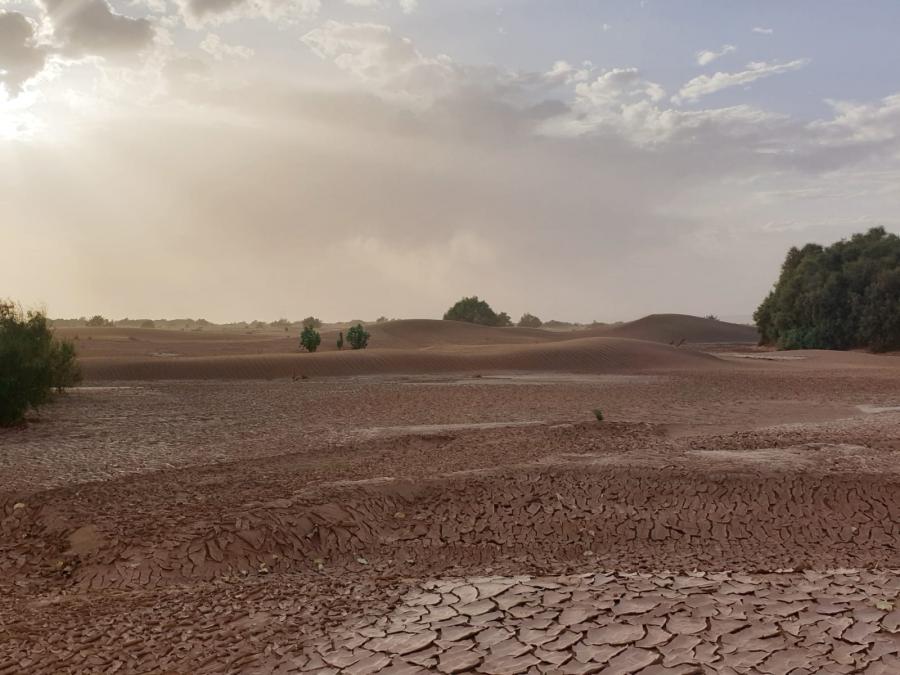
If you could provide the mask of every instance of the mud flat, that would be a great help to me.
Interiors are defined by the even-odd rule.
[[[807,352],[800,360],[730,359],[622,338],[546,340],[529,342],[373,352],[351,367],[326,353],[322,373],[296,380],[279,364],[270,380],[252,377],[236,363],[270,356],[205,356],[200,379],[183,379],[164,358],[161,376],[140,380],[121,355],[101,356],[86,389],[62,397],[25,428],[0,432],[0,673],[279,672],[356,673],[725,673],[900,672],[900,411],[900,359]],[[415,340],[435,329],[422,324]]]

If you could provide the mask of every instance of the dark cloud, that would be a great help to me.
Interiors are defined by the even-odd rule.
[[[0,12],[0,82],[5,88],[10,96],[14,97],[20,93],[24,84],[42,71],[47,61],[47,49],[35,42],[35,27],[29,18],[18,12]]]
[[[77,56],[86,55],[113,56],[138,52],[151,45],[154,37],[153,23],[143,18],[132,18],[116,13],[105,0],[42,0],[44,6],[54,29],[54,36],[60,43],[64,53]]]

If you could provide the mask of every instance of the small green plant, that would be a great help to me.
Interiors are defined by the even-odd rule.
[[[304,327],[321,328],[323,322],[318,318],[313,316],[309,316],[302,320],[302,326]]]
[[[337,339],[336,345],[338,350],[342,350],[344,345],[344,338],[343,333],[341,330]]]
[[[311,325],[306,325],[300,335],[300,342],[301,346],[311,353],[314,353],[317,349],[321,342],[321,336],[317,330]]]
[[[593,413],[599,423],[604,421],[604,415],[602,410],[598,408],[597,408],[593,410]]]
[[[349,329],[347,333],[347,339],[353,350],[366,349],[370,335],[364,328],[361,323],[359,323]]]

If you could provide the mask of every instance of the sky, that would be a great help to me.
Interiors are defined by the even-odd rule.
[[[812,241],[827,243],[876,225],[900,233],[900,5],[896,0],[757,0],[90,0],[0,0],[0,294],[59,317],[201,317],[217,322],[316,315],[324,319],[438,317],[460,296],[476,294],[515,318],[524,312],[574,322],[626,320],[661,311],[748,318],[773,284],[788,247]]]

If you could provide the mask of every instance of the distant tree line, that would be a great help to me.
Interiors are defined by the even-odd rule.
[[[775,286],[756,311],[754,318],[760,333],[760,343],[787,349],[840,349],[865,348],[877,351],[900,349],[900,237],[889,233],[881,226],[826,247],[816,244],[808,244],[801,248],[792,247],[788,252]]]

